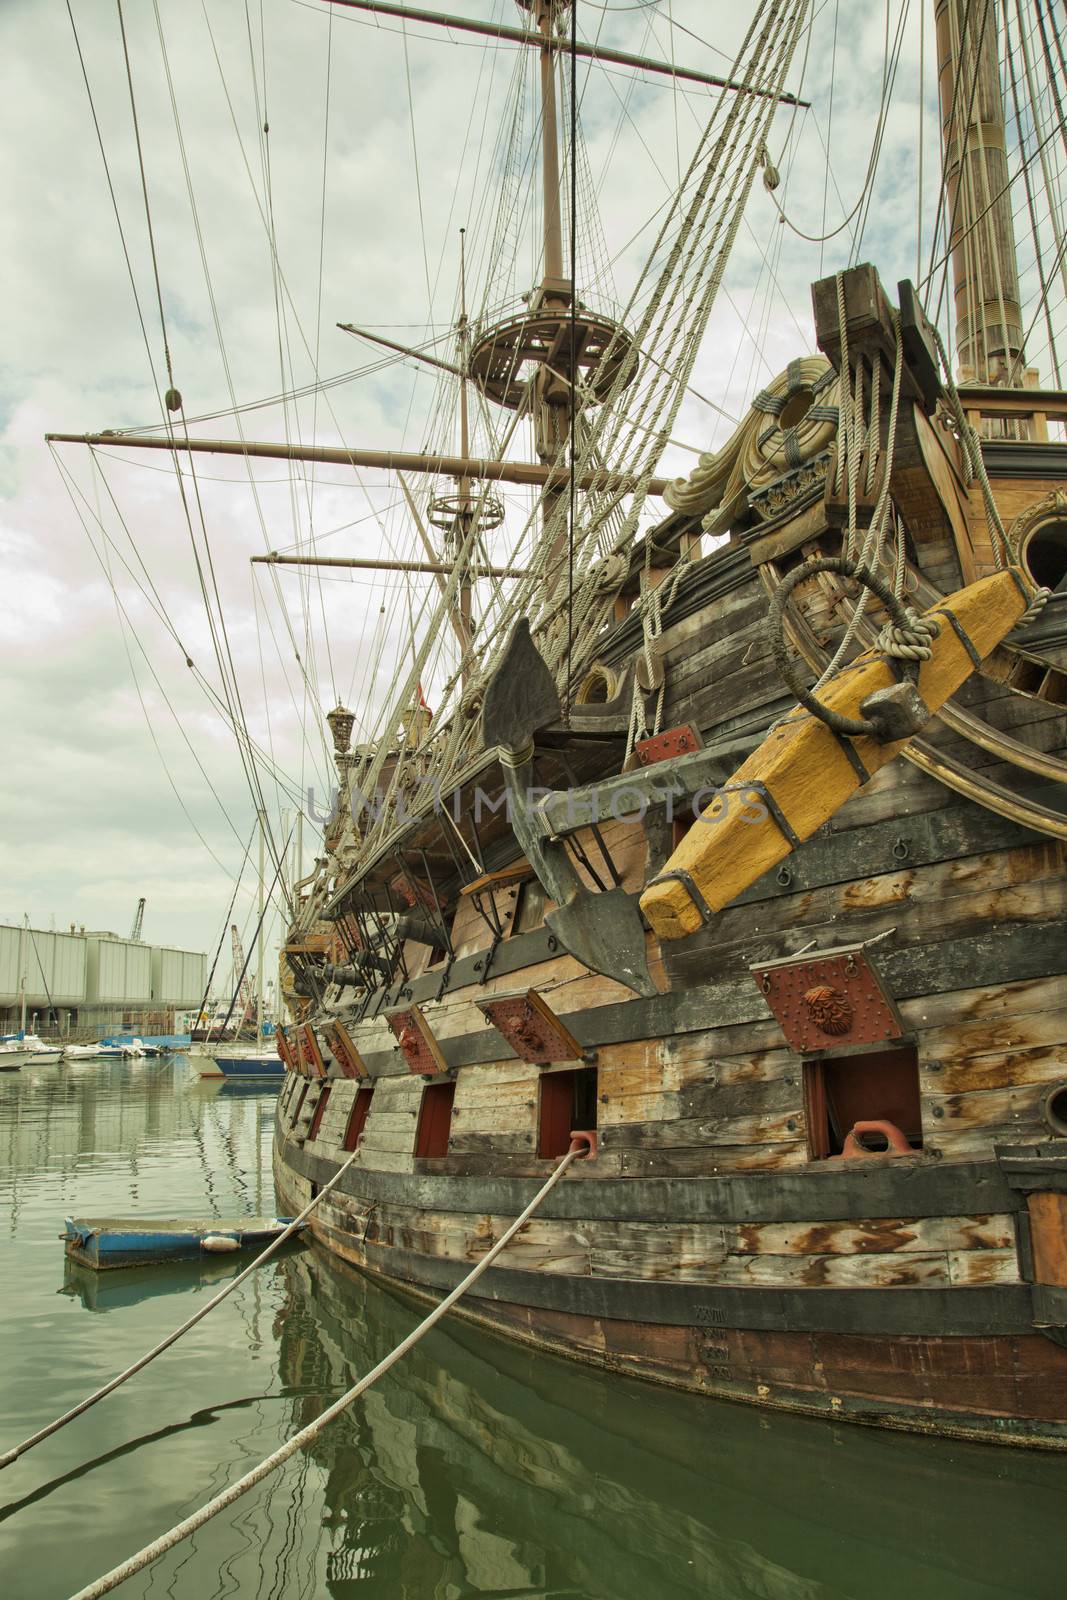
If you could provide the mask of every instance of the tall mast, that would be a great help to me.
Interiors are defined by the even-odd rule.
[[[542,172],[543,194],[544,272],[545,280],[563,279],[563,256],[556,96],[555,89],[555,55],[553,43],[553,26],[556,14],[566,5],[567,0],[536,0],[536,22],[543,41],[540,53],[540,68],[542,115]]]
[[[257,953],[257,1005],[256,1009],[257,1027],[257,1045],[261,1043],[263,1035],[264,975],[265,872],[265,849],[266,815],[263,810],[258,810],[257,815],[259,826],[259,857]]]
[[[1022,386],[1023,331],[1005,144],[1005,121],[998,66],[994,0],[936,0],[935,8],[943,147],[943,164],[954,291],[958,374],[962,382]]]

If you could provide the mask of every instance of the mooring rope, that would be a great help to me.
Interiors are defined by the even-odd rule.
[[[314,1420],[224,1491],[117,1567],[77,1593],[71,1600],[97,1600],[162,1556],[243,1495],[321,1433],[327,1425],[396,1364],[449,1311],[491,1265],[539,1207],[575,1159],[587,1155],[587,1147],[574,1144],[524,1210],[472,1270],[421,1323],[376,1366]]]
[[[92,1407],[140,1371],[193,1327],[241,1284],[292,1236],[353,1163],[358,1152],[354,1152],[311,1200],[308,1205],[250,1264],[181,1325],[114,1378],[66,1412],[12,1449],[0,1456],[0,1470],[11,1464],[22,1455]]]

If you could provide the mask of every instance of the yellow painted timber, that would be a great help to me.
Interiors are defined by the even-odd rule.
[[[745,793],[745,783],[764,785],[799,841],[809,838],[862,785],[839,740],[822,721],[798,705],[737,770],[729,785],[741,785],[739,792],[720,792],[684,838],[662,871],[682,870],[689,874],[712,910],[720,910],[769,869],[787,857],[793,848],[757,789]],[[1004,571],[983,579],[937,603],[927,615],[951,610],[983,660],[1006,637],[1029,604],[1011,572]],[[942,616],[940,633],[933,642],[931,659],[920,664],[918,689],[926,705],[934,712],[957,690],[974,669],[971,657],[949,622]],[[822,703],[847,716],[858,717],[860,703],[870,694],[897,681],[885,655],[872,650],[859,657],[818,692]],[[701,916],[684,884],[676,879],[651,884],[641,897],[640,907],[660,939],[678,939],[700,928]],[[907,740],[884,744],[862,735],[851,741],[867,773],[872,774],[906,748]],[[1023,574],[1019,575],[1026,590],[1031,587]]]

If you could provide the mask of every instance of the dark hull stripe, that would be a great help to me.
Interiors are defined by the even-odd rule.
[[[813,1222],[987,1214],[1019,1211],[1026,1199],[1004,1181],[995,1161],[915,1164],[904,1162],[875,1164],[861,1175],[825,1169],[796,1172],[724,1174],[712,1177],[631,1179],[584,1177],[563,1183],[548,1198],[538,1214],[553,1219],[641,1221],[671,1223],[710,1222]],[[519,1215],[545,1179],[391,1173],[353,1168],[340,1180],[338,1191],[367,1201],[456,1214]],[[275,1145],[294,1172],[321,1185],[335,1173],[339,1164],[288,1141]]]

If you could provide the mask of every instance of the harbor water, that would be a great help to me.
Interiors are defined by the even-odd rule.
[[[293,1600],[321,1596],[382,1600],[557,1600],[839,1600],[988,1600],[1063,1596],[1067,1458],[959,1445],[706,1403],[564,1363],[453,1322],[438,1329],[313,1446],[118,1593],[125,1596]],[[225,1217],[272,1213],[272,1086],[201,1082],[186,1059],[150,1062],[87,1062],[0,1075],[0,1212],[4,1238],[0,1330],[0,1453],[63,1411],[187,1317],[240,1263],[229,1257],[98,1275],[66,1265],[58,1237],[65,1215]],[[0,1474],[0,1593],[8,1600],[63,1600],[185,1516],[317,1414],[415,1325],[422,1311],[309,1247],[297,1247],[265,1268],[126,1387]]]

